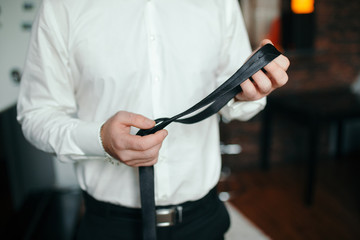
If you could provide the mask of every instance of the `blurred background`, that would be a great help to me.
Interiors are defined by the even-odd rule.
[[[233,207],[255,228],[262,234],[255,237],[232,235],[231,239],[360,239],[360,36],[360,0],[239,0],[254,50],[263,38],[269,38],[290,60],[289,81],[285,87],[276,91],[269,97],[266,109],[249,121],[245,122],[220,120],[223,161],[222,177],[218,187],[219,196]],[[80,192],[74,176],[72,166],[60,163],[51,155],[37,150],[27,143],[16,120],[16,99],[32,23],[41,0],[0,0],[0,184],[1,188],[0,209],[0,239],[72,239],[82,208]],[[18,231],[8,231],[14,228]]]

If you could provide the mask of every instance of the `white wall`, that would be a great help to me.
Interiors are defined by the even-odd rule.
[[[52,187],[66,188],[71,187],[77,187],[72,164],[65,165],[56,162],[51,154],[44,153],[36,149],[25,140],[21,132],[20,127],[16,121],[16,105],[18,94],[19,84],[12,79],[11,72],[15,70],[22,72],[31,31],[31,25],[36,15],[37,10],[41,3],[41,0],[0,0],[0,116],[2,120],[0,128],[0,136],[6,142],[5,146],[0,146],[5,153],[12,192],[15,205],[20,205],[23,198],[30,192]]]
[[[18,84],[11,79],[11,72],[14,70],[22,71],[28,42],[30,35],[30,29],[24,26],[30,26],[32,21],[35,17],[36,11],[40,3],[40,0],[0,0],[0,80],[0,112],[12,106],[16,103],[18,92]],[[32,7],[25,8],[25,4]]]
[[[281,12],[280,5],[280,0],[240,0],[240,3],[244,17],[245,22],[247,26],[248,31],[251,42],[256,48],[262,39],[264,39],[269,30],[271,24],[273,20],[280,16]]]

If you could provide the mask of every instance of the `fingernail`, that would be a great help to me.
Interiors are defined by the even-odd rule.
[[[165,129],[163,132],[164,137],[165,137],[169,134],[168,133]]]

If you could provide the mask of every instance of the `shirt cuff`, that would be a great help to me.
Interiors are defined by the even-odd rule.
[[[103,123],[95,122],[82,122],[74,129],[73,134],[74,143],[85,156],[105,156],[106,158],[106,154],[101,141],[100,134],[101,127]]]
[[[224,120],[229,122],[230,121],[236,119],[236,120],[245,121],[249,120],[265,108],[266,104],[266,97],[265,97],[258,100],[252,101],[235,101],[234,99],[230,100],[227,104],[220,112]]]

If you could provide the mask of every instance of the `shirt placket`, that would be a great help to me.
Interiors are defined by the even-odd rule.
[[[151,83],[151,97],[153,112],[153,117],[161,117],[163,114],[161,107],[161,89],[163,78],[163,65],[161,61],[161,38],[159,33],[158,33],[155,4],[155,0],[147,0],[147,20],[148,40],[149,64],[150,70],[149,68]],[[170,182],[168,164],[166,160],[165,154],[166,148],[166,143],[164,142],[161,150],[159,156],[158,162],[155,166],[155,193],[156,199],[161,201],[165,201],[169,198],[170,190]]]
[[[157,118],[160,114],[160,97],[161,91],[160,93],[162,77],[161,72],[161,61],[160,56],[161,58],[160,50],[161,52],[160,41],[160,37],[157,32],[156,21],[155,17],[154,0],[147,0],[147,19],[148,37],[148,41],[149,61],[152,96],[153,116]]]

